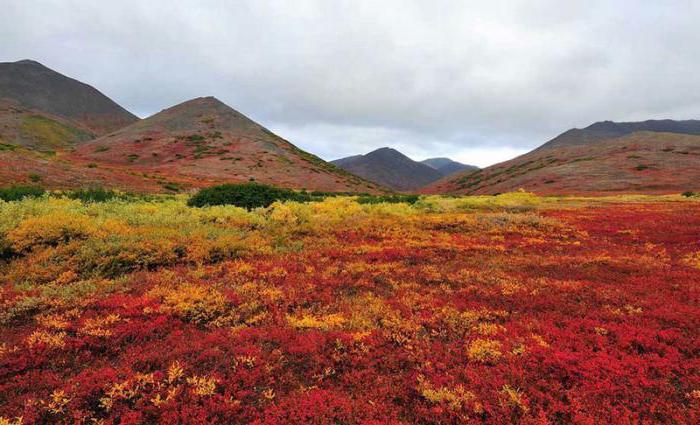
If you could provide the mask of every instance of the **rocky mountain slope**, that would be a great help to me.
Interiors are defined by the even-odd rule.
[[[164,180],[184,179],[196,186],[225,182],[240,182],[255,181],[300,189],[336,191],[372,192],[382,190],[378,186],[340,169],[300,149],[211,96],[194,99],[174,106],[119,130],[79,146],[73,156],[76,161],[87,161],[130,169],[136,172],[155,175]]]
[[[700,189],[700,135],[639,131],[616,137],[590,140],[584,144],[570,144],[540,148],[514,159],[480,170],[463,172],[434,183],[423,190],[427,193],[476,194],[494,194],[522,189],[544,194],[662,193],[675,193]]]
[[[23,107],[70,120],[76,124],[98,135],[110,132],[135,122],[139,119],[93,87],[52,70],[36,61],[28,60],[0,63],[0,98],[11,99]]]
[[[582,129],[571,129],[563,133],[539,147],[538,149],[543,150],[561,147],[587,145],[602,140],[620,137],[636,132],[642,131],[698,135],[700,135],[700,120],[684,120],[680,121],[670,120],[648,120],[640,122],[619,122],[607,121],[597,122],[589,126]]]

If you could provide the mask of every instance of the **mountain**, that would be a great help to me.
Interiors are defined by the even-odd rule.
[[[426,185],[442,177],[439,171],[428,165],[413,160],[394,149],[384,147],[364,155],[358,155],[337,160],[330,162],[349,172],[357,175],[365,179],[398,191],[411,191]]]
[[[700,136],[686,133],[667,133],[655,131],[637,131],[620,136],[611,132],[612,137],[591,139],[586,143],[571,143],[541,147],[517,158],[476,171],[469,171],[445,178],[425,188],[424,193],[479,194],[495,194],[523,189],[542,194],[595,194],[618,193],[674,193],[700,189]],[[688,127],[673,127],[689,131]],[[627,131],[631,126],[622,126]]]
[[[480,168],[475,166],[465,164],[452,160],[448,158],[431,158],[421,161],[421,162],[435,169],[440,172],[443,177],[448,176],[457,172],[468,170],[474,171]]]
[[[137,173],[157,176],[164,181],[185,179],[193,186],[230,182],[258,181],[291,188],[332,191],[374,192],[384,190],[375,184],[364,180],[332,165],[300,149],[213,97],[203,97],[184,102],[119,130],[79,146],[71,157],[76,161],[91,162],[129,169]]]
[[[597,122],[583,129],[571,129],[563,133],[539,147],[538,149],[543,150],[561,147],[587,145],[602,140],[624,136],[636,132],[645,131],[696,135],[700,135],[700,120],[692,120],[676,121],[675,120],[649,120],[641,122],[619,122],[607,121]]]
[[[29,60],[0,63],[0,98],[10,99],[25,108],[67,119],[90,132],[100,135],[113,131],[137,121],[138,118],[114,102],[96,89],[88,85],[54,71],[35,61]]]

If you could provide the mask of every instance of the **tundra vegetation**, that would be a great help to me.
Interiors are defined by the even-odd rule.
[[[229,205],[189,207],[187,195],[130,197],[95,191],[69,195],[28,192],[28,196],[7,196],[0,203],[0,424],[39,423],[348,423],[352,424],[467,423],[700,423],[700,203],[695,196],[622,196],[602,198],[539,197],[523,192],[496,196],[392,198],[380,203],[352,196],[321,197],[311,202],[279,201],[251,210]]]

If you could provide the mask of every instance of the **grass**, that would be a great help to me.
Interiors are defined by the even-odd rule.
[[[21,127],[21,132],[27,137],[37,141],[39,149],[51,149],[64,148],[78,141],[91,139],[91,135],[78,129],[48,118],[43,116],[35,115],[24,117]]]

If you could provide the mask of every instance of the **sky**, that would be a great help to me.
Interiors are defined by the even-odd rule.
[[[519,0],[458,1],[438,0],[317,0],[188,1],[0,0],[0,62],[32,58],[55,70],[92,85],[141,118],[196,96],[214,96],[304,149],[329,160],[390,146],[417,160],[443,156],[483,167],[522,154],[568,129],[603,120],[685,119],[700,118],[700,30],[700,0],[633,1]]]

